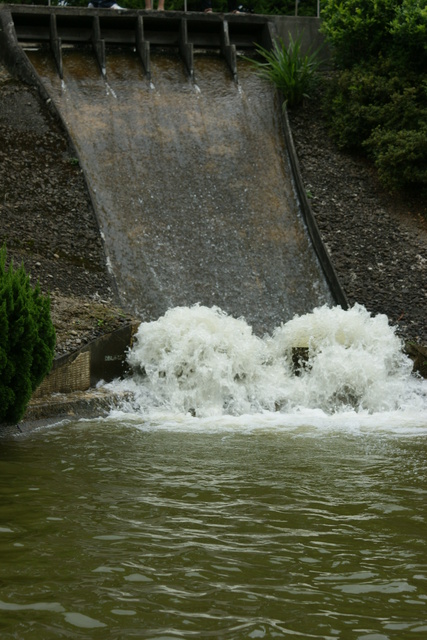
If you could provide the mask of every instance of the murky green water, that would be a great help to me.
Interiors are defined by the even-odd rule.
[[[425,437],[376,430],[374,424],[353,434],[343,423],[342,429],[287,428],[260,424],[254,416],[252,428],[206,425],[188,420],[181,428],[153,427],[142,422],[109,421],[73,423],[0,443],[0,637],[17,639],[84,638],[186,638],[332,638],[373,640],[427,638],[427,447]]]

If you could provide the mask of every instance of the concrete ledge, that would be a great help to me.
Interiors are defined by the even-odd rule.
[[[427,346],[420,345],[413,342],[407,342],[405,346],[405,353],[410,357],[413,362],[413,371],[425,379],[427,379]]]
[[[51,371],[33,395],[32,401],[56,393],[70,393],[76,391],[84,391],[97,385],[101,380],[107,382],[125,375],[128,370],[126,362],[126,353],[132,343],[133,336],[138,328],[139,323],[129,324],[86,345],[77,351],[55,359]]]
[[[0,425],[0,439],[18,437],[32,432],[43,427],[52,426],[82,419],[94,419],[107,416],[112,408],[124,401],[133,399],[130,394],[114,394],[102,387],[83,392],[79,391],[68,394],[53,394],[36,400],[32,400],[22,421],[17,425]]]
[[[85,391],[75,391],[71,393],[63,394],[58,393],[31,400],[23,420],[23,423],[49,420],[53,418],[57,421],[67,418],[71,419],[92,418],[107,415],[112,408],[117,405],[123,400],[130,399],[130,396],[123,396],[112,393],[101,386],[99,389],[92,389]],[[20,427],[22,430],[22,423]]]

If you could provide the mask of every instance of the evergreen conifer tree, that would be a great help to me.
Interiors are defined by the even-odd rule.
[[[12,261],[6,269],[6,250],[4,246],[0,251],[0,422],[15,423],[22,418],[32,394],[52,366],[55,343],[55,333],[50,314],[50,298],[42,295],[39,285],[33,288],[22,264],[17,270],[14,270]]]

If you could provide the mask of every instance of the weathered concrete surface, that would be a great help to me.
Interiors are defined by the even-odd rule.
[[[139,323],[127,325],[111,333],[107,334],[77,350],[72,353],[55,359],[51,371],[36,391],[33,397],[38,399],[54,393],[70,393],[76,391],[84,391],[96,385],[100,381],[109,382],[116,378],[122,378],[128,370],[126,363],[126,354],[132,343],[133,336],[137,329]]]
[[[414,364],[413,371],[418,374],[423,378],[427,379],[427,346],[420,345],[413,342],[408,342],[405,347],[405,350],[407,354],[412,360]]]
[[[300,37],[301,43],[301,52],[304,54],[321,49],[321,58],[325,60],[329,58],[329,50],[325,43],[325,39],[322,33],[320,32],[321,20],[315,17],[289,16],[273,16],[272,19],[279,37],[283,40],[287,46],[290,42],[291,37],[294,42]]]
[[[65,394],[53,394],[32,400],[22,421],[17,425],[0,425],[0,440],[4,438],[17,437],[30,433],[37,429],[61,423],[83,419],[92,419],[107,416],[113,407],[118,405],[125,400],[130,400],[129,396],[115,394],[104,388],[99,388]]]
[[[65,418],[75,419],[88,418],[107,415],[112,408],[125,398],[124,396],[119,396],[100,386],[99,388],[82,391],[76,391],[65,394],[53,394],[32,400],[28,408],[23,420],[24,425],[31,422],[49,419],[61,420]],[[23,428],[20,423],[20,428]]]

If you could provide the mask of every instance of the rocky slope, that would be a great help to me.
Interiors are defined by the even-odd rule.
[[[130,318],[120,307],[113,281],[107,269],[103,245],[83,175],[64,131],[34,90],[11,78],[4,68],[0,68],[0,244],[6,243],[8,256],[16,264],[23,262],[32,279],[39,280],[42,290],[51,294],[52,313],[57,335],[57,354],[65,353],[126,322]]]
[[[303,107],[290,113],[289,117],[302,175],[315,217],[350,305],[359,302],[374,314],[385,313],[404,339],[427,345],[427,205],[418,193],[400,195],[388,193],[379,183],[375,169],[367,160],[338,151],[330,139],[324,117],[322,116],[320,95],[316,96]]]
[[[6,243],[9,257],[17,263],[22,261],[33,279],[38,279],[43,290],[51,293],[53,317],[57,332],[57,354],[67,352],[132,319],[122,309],[111,277],[107,270],[103,246],[83,175],[65,133],[47,105],[42,102],[35,90],[15,80],[0,65],[0,243]],[[289,115],[303,177],[321,231],[337,272],[351,304],[359,301],[373,313],[386,313],[404,339],[427,345],[426,301],[427,229],[425,204],[414,194],[406,200],[388,194],[379,186],[375,172],[366,161],[339,152],[330,141],[320,110],[319,101],[313,101]]]

